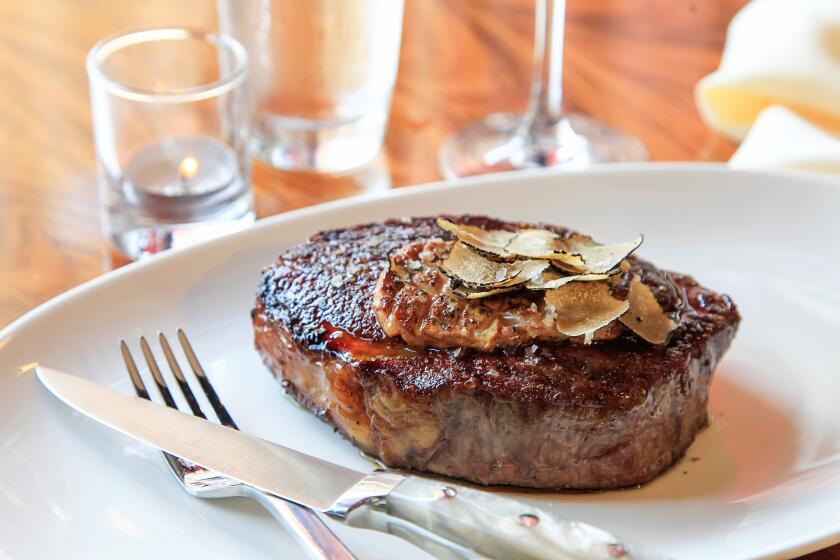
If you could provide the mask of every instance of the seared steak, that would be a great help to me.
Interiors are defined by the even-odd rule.
[[[488,340],[473,323],[453,324],[447,305],[424,307],[428,321],[408,321],[396,311],[395,300],[382,297],[382,283],[391,257],[411,243],[452,239],[429,218],[366,225],[320,233],[283,254],[262,276],[253,316],[256,346],[266,364],[288,391],[360,448],[393,467],[406,467],[447,475],[482,484],[505,484],[536,488],[603,489],[644,483],[675,463],[707,421],[706,408],[712,371],[734,336],[740,319],[732,300],[698,285],[691,277],[661,271],[639,258],[630,257],[630,268],[652,288],[663,309],[680,313],[680,324],[665,347],[644,342],[616,322],[588,345],[553,338],[537,325],[542,309],[532,310],[530,295],[501,296],[515,302],[521,317],[534,327]],[[451,220],[491,228],[520,227],[483,217],[464,217]],[[482,326],[501,318],[504,309],[487,297]],[[378,311],[392,337],[379,324],[373,296],[379,279]],[[437,338],[446,349],[421,347]],[[436,294],[461,307],[463,303],[438,290]]]

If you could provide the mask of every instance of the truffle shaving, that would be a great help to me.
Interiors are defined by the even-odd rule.
[[[629,307],[629,302],[615,298],[608,283],[604,282],[572,282],[562,286],[545,292],[545,303],[553,305],[556,311],[555,323],[559,332],[569,336],[577,336],[592,333],[613,321],[625,313]]]
[[[634,275],[631,281],[628,297],[629,309],[620,319],[622,323],[641,338],[653,344],[662,345],[667,343],[673,330],[678,326],[677,322],[662,309],[650,287],[642,282],[639,276]]]

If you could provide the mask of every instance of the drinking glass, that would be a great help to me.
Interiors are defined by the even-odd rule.
[[[218,0],[221,29],[244,43],[252,62],[250,85],[254,126],[252,143],[256,155],[278,168],[304,171],[341,172],[360,167],[374,159],[382,146],[398,65],[404,0]]]
[[[247,73],[247,56],[244,48],[231,37],[187,28],[152,28],[121,34],[104,39],[93,47],[87,59],[96,156],[98,161],[103,227],[116,246],[133,260],[172,247],[182,246],[246,226],[254,220],[247,141],[249,120],[244,86]]]
[[[456,133],[445,142],[439,155],[439,164],[443,175],[448,178],[538,167],[555,167],[578,168],[599,162],[636,161],[647,160],[647,153],[640,141],[588,116],[566,112],[563,107],[563,89],[562,85],[565,0],[535,0],[535,35],[534,70],[528,106],[524,115],[495,114]]]

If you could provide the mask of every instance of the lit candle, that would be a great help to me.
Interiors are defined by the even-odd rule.
[[[197,173],[198,169],[198,160],[192,156],[188,156],[182,160],[179,166],[179,172],[180,176],[184,181],[188,181],[194,177]]]
[[[126,195],[138,198],[158,197],[171,199],[202,196],[212,194],[241,181],[240,171],[238,167],[236,153],[224,143],[209,137],[183,137],[163,140],[147,145],[136,152],[132,158],[125,164],[123,181]]]

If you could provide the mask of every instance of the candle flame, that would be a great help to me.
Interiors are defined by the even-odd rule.
[[[179,173],[182,179],[188,180],[192,178],[197,174],[198,170],[198,161],[194,156],[189,156],[184,158],[180,164],[179,169]]]

